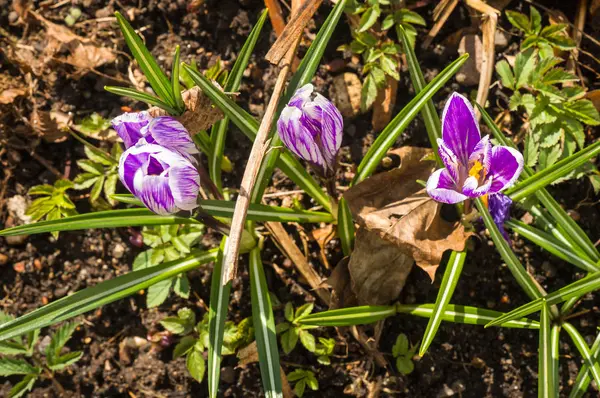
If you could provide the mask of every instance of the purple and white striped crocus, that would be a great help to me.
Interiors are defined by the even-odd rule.
[[[187,158],[176,152],[157,144],[140,143],[126,150],[121,156],[119,164],[119,177],[128,190],[144,203],[147,208],[160,215],[168,215],[183,210],[191,211],[198,206],[197,202],[200,183],[200,179],[197,169]]]
[[[113,119],[111,123],[113,127],[124,142],[126,150],[127,149],[139,143],[156,144],[176,152],[196,163],[194,156],[199,153],[189,133],[181,123],[171,116],[161,116],[153,118],[146,111],[135,113],[125,113]]]
[[[473,107],[467,99],[454,92],[447,101],[442,116],[442,139],[438,139],[439,154],[446,168],[435,171],[428,179],[426,189],[430,197],[439,202],[451,204],[457,203],[470,199],[480,197],[489,202],[489,209],[494,219],[499,226],[506,219],[511,203],[510,199],[500,192],[515,183],[523,168],[523,156],[515,149],[503,146],[494,146],[490,143],[489,136],[481,137],[479,128]]]
[[[298,89],[283,110],[277,124],[277,130],[284,144],[295,154],[306,161],[324,178],[330,178],[335,175],[337,164],[337,154],[341,144],[343,132],[343,119],[341,113],[328,99],[317,93],[313,93],[314,89],[312,84],[308,84]]]

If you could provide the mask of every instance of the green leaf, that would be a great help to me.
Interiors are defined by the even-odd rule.
[[[92,162],[106,166],[118,165],[118,159],[113,158],[102,151],[94,147],[90,145],[84,145],[84,151],[86,155]]]
[[[314,353],[316,349],[316,341],[313,335],[309,332],[305,330],[300,330],[299,333],[299,337],[302,344],[309,352],[313,352]]]
[[[430,98],[459,70],[468,57],[467,53],[453,62],[441,72],[421,91],[416,95],[388,125],[379,135],[359,165],[353,183],[354,185],[372,174],[395,141]]]
[[[487,325],[490,320],[494,320],[503,315],[502,313],[495,311],[474,307],[448,304],[443,316],[444,321],[467,324],[478,325]],[[405,313],[421,317],[430,318],[433,312],[434,304],[423,304],[409,305],[397,304],[396,309],[398,313]],[[539,329],[539,322],[525,318],[516,318],[516,320],[504,322],[501,326],[508,328],[516,328]]]
[[[393,347],[392,348],[392,353],[393,357],[397,357],[401,355],[405,355],[408,353],[409,347],[409,342],[407,337],[404,333],[400,333],[402,334],[399,334]]]
[[[181,113],[183,109],[177,107],[177,104],[173,95],[171,85],[168,78],[160,68],[140,38],[128,22],[119,12],[114,12],[126,42],[132,54],[135,58],[148,81],[159,98],[170,106],[176,109]]]
[[[358,32],[361,33],[366,31],[374,25],[379,17],[381,13],[379,6],[375,5],[367,9],[367,10],[361,17],[359,23],[359,27]]]
[[[97,284],[60,299],[31,312],[12,321],[0,325],[0,342],[4,340],[69,319],[127,296],[135,294],[151,285],[164,280],[168,280],[181,273],[186,272],[216,259],[217,249],[206,251],[195,251],[186,258],[131,272]]]
[[[2,341],[4,342],[0,342],[0,354],[7,355],[16,355],[27,354],[28,352],[28,348],[23,345],[13,341]]]
[[[173,360],[187,354],[194,346],[198,340],[192,336],[184,336],[178,343],[175,347],[173,353]]]
[[[342,197],[338,204],[338,226],[337,224],[338,233],[342,247],[342,250],[345,256],[349,256],[351,254],[353,245],[355,232],[354,223],[350,209],[348,204],[346,200]]]
[[[396,366],[399,372],[405,375],[407,375],[413,372],[414,368],[414,364],[411,358],[409,358],[405,356],[400,356],[396,358]]]
[[[593,377],[597,385],[600,385],[600,364],[595,357],[591,352],[584,338],[571,323],[566,322],[561,326],[567,331],[576,347],[583,358],[585,364],[590,370]]]
[[[600,142],[597,142],[584,149],[556,163],[551,167],[545,169],[523,180],[505,192],[505,194],[509,195],[514,202],[519,201],[535,193],[544,187],[567,175],[574,170],[580,167],[599,154],[600,154]]]
[[[180,297],[187,299],[189,298],[190,293],[190,289],[189,280],[187,276],[188,275],[182,274],[176,278],[173,287],[174,292]]]
[[[191,332],[195,325],[195,316],[191,310],[187,308],[182,308],[178,313],[178,317],[167,317],[160,321],[160,323],[165,329],[174,334],[185,335]]]
[[[38,377],[38,374],[31,374],[25,376],[22,380],[13,386],[9,392],[8,398],[17,398],[22,396],[26,393],[32,389]]]
[[[158,107],[163,109],[169,113],[174,115],[178,114],[177,110],[172,106],[153,95],[148,94],[134,89],[124,87],[110,86],[106,86],[103,88],[107,91],[117,95],[122,96],[128,97],[138,101],[144,102],[149,105]]]
[[[515,86],[515,78],[513,74],[512,70],[510,66],[506,60],[502,60],[497,62],[495,66],[496,72],[500,76],[503,86],[512,90],[514,90]]]
[[[552,46],[561,50],[566,51],[574,49],[576,46],[575,42],[569,37],[560,33],[545,36],[545,38]]]
[[[394,18],[397,24],[413,24],[417,25],[426,26],[425,19],[415,12],[404,8],[399,10],[394,13]]]
[[[514,72],[516,83],[515,87],[518,89],[524,87],[530,81],[530,77],[535,68],[537,64],[537,56],[533,49],[529,49],[521,52],[517,55],[515,62]]]
[[[532,29],[531,24],[529,18],[525,15],[515,11],[509,10],[505,12],[508,20],[513,26],[522,31],[526,33],[531,33]]]
[[[5,358],[0,358],[0,376],[22,375],[31,374],[39,374],[39,369],[31,365],[27,362],[23,360],[19,359]]]
[[[541,81],[546,84],[552,85],[560,83],[570,82],[574,82],[580,80],[577,76],[568,72],[562,68],[554,68],[545,73]]]
[[[58,357],[54,359],[53,364],[49,365],[49,369],[53,371],[57,371],[62,370],[78,361],[83,355],[83,352],[79,351],[74,351]]]
[[[586,124],[594,126],[600,125],[600,116],[593,104],[590,100],[583,99],[573,102],[568,102],[563,104],[563,108],[568,114]]]
[[[555,305],[568,300],[574,297],[579,297],[587,293],[600,288],[600,272],[596,272],[585,277],[543,297],[539,298],[524,305],[502,316],[487,324],[486,327],[491,326],[496,326],[504,322],[526,316],[535,312],[541,309],[544,302],[549,306]]]
[[[64,346],[71,337],[76,328],[78,327],[79,323],[75,322],[67,322],[60,326],[52,336],[50,344],[47,347],[45,352],[47,359],[48,365],[53,365],[58,364],[57,360],[60,356],[60,352]]]
[[[77,175],[75,179],[74,180],[75,185],[74,188],[78,190],[82,190],[86,189],[90,187],[97,181],[99,177],[97,174],[87,173],[84,173]]]
[[[294,388],[294,392],[296,396],[300,398],[303,396],[306,386],[306,382],[305,380],[301,380],[297,382]]]
[[[102,175],[97,179],[92,188],[90,195],[90,202],[92,203],[96,202],[99,198],[102,191],[103,185],[104,185],[105,177]]]
[[[364,306],[347,308],[332,310],[311,314],[297,320],[297,323],[303,325],[326,326],[347,326],[373,323],[396,314],[396,308],[392,305],[390,306]]]
[[[284,309],[284,316],[287,321],[292,322],[293,322],[294,318],[294,311],[293,306],[291,302],[287,302]]]
[[[312,312],[314,308],[314,304],[310,303],[307,303],[297,308],[294,315],[294,321],[296,321],[303,318],[307,316]]]
[[[292,327],[282,334],[280,338],[283,351],[287,355],[294,349],[297,344],[299,336],[299,329],[295,327]]]
[[[112,195],[114,195],[116,191],[116,187],[119,177],[117,173],[113,173],[106,176],[105,182],[104,185],[104,194],[107,200],[112,206],[116,205],[116,200],[112,199]]]
[[[539,34],[541,30],[542,18],[538,10],[534,7],[530,5],[530,24],[532,33],[537,34]]]
[[[535,299],[541,297],[541,294],[537,284],[534,282],[533,278],[522,265],[508,243],[500,232],[491,215],[486,205],[483,204],[480,198],[476,198],[475,203],[478,210],[481,215],[485,225],[489,232],[498,252],[506,264],[519,285],[529,297]]]
[[[212,274],[208,318],[209,339],[208,346],[208,375],[209,397],[217,397],[220,377],[221,362],[226,319],[227,315],[231,285],[231,281],[224,285],[221,282],[224,270],[223,267],[223,253],[227,244],[227,238],[223,237],[220,245]]]
[[[173,278],[168,280],[163,280],[152,285],[148,287],[146,298],[146,304],[147,308],[151,308],[156,307],[160,305],[165,302],[169,295],[171,288],[173,284]]]
[[[377,96],[377,85],[375,79],[371,73],[365,77],[363,86],[361,90],[361,111],[365,112],[371,107],[375,100]]]
[[[180,72],[180,48],[177,44],[175,48],[175,53],[173,61],[171,79],[172,95],[174,99],[174,103],[177,109],[181,110],[183,112],[185,109],[185,105],[183,101],[179,78]]]
[[[84,118],[77,126],[77,130],[86,135],[96,135],[106,130],[111,127],[111,123],[109,120],[105,119],[98,113],[95,112],[90,115]]]
[[[399,80],[400,78],[398,71],[399,67],[398,63],[393,59],[385,55],[382,55],[380,59],[380,64],[384,72],[396,80]]]
[[[442,320],[443,314],[453,294],[461,274],[464,262],[467,256],[467,252],[457,252],[453,251],[448,262],[437,297],[433,314],[429,321],[423,337],[419,353],[420,356],[424,356],[429,346],[433,341]]]
[[[201,352],[194,348],[188,354],[186,360],[186,366],[190,374],[197,382],[201,383],[203,379],[205,372],[205,361]]]
[[[588,366],[584,364],[581,368],[573,385],[569,398],[578,398],[583,396],[587,390],[589,385],[591,381],[590,370]],[[591,353],[593,356],[596,363],[597,363],[599,359],[600,347],[600,333],[598,333],[594,342],[591,349]]]
[[[556,382],[554,379],[554,370],[552,354],[554,352],[551,342],[552,317],[550,311],[549,306],[544,303],[541,314],[540,320],[539,343],[538,388],[538,397],[547,398],[551,398],[556,396],[556,392],[554,388]]]
[[[52,185],[44,184],[43,185],[39,185],[31,187],[28,192],[29,195],[53,195],[54,191],[54,187]]]
[[[282,387],[280,373],[279,353],[278,352],[274,317],[269,295],[267,284],[262,264],[260,248],[256,246],[250,253],[249,265],[250,269],[251,296],[252,308],[252,316],[256,337],[257,349],[259,357],[259,362],[264,390],[267,397],[282,397]]]

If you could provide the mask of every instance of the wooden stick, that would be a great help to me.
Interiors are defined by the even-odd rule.
[[[283,13],[280,5],[278,0],[264,0],[264,2],[267,7],[272,26],[277,36],[280,36],[284,30],[286,25],[283,17]]]
[[[299,30],[296,38],[291,47],[289,47],[285,57],[268,104],[257,133],[244,174],[237,199],[231,224],[231,233],[227,242],[223,263],[225,268],[222,277],[221,284],[225,285],[234,278],[237,272],[238,256],[244,225],[249,207],[251,194],[255,184],[260,167],[266,152],[269,148],[268,137],[276,113],[280,98],[283,93],[288,74],[290,70],[290,66],[296,51],[297,45],[301,36],[302,30]]]
[[[422,44],[422,48],[427,48],[431,43],[435,37],[439,32],[454,9],[458,5],[458,0],[450,0],[450,2],[443,10],[439,18],[435,23],[430,31],[428,32],[427,37]]]

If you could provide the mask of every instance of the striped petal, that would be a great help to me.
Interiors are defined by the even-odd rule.
[[[503,146],[494,146],[492,150],[489,175],[493,178],[493,182],[491,186],[490,193],[497,193],[513,185],[518,178],[522,171],[524,163],[523,155],[518,151],[512,148]]]
[[[312,134],[301,122],[302,111],[295,107],[286,106],[282,112],[277,124],[278,133],[284,144],[294,153],[299,157],[323,169],[326,169],[326,163],[319,147]]]
[[[458,161],[457,157],[452,151],[445,143],[442,139],[437,139],[438,148],[438,152],[440,157],[442,161],[446,167],[450,175],[455,182],[459,182],[462,179],[466,178],[466,166],[461,166]],[[463,176],[460,175],[461,171],[462,171]]]
[[[436,201],[449,204],[453,204],[461,202],[469,198],[459,191],[458,191],[454,182],[447,169],[439,169],[432,174],[427,181],[426,190],[429,196]]]
[[[465,181],[463,185],[462,190],[463,194],[464,194],[470,198],[476,198],[487,194],[490,190],[492,184],[493,178],[487,178],[482,185],[479,185],[479,181],[476,177],[470,176]]]
[[[446,102],[442,117],[442,138],[444,142],[457,157],[460,163],[466,165],[471,154],[480,140],[481,136],[473,108],[469,101],[463,96],[454,92]]]
[[[509,237],[504,227],[504,222],[510,218],[510,209],[512,204],[512,200],[508,196],[501,193],[493,194],[488,196],[488,205],[489,211],[492,217],[494,222],[498,227],[500,231],[506,240],[510,241]]]
[[[313,103],[322,110],[321,129],[320,138],[323,155],[330,169],[335,170],[336,166],[336,160],[337,154],[340,148],[343,136],[343,117],[337,108],[328,100],[320,94],[316,94],[316,97]]]
[[[148,175],[143,177],[140,190],[137,195],[139,199],[143,202],[146,207],[155,213],[161,215],[167,215],[175,213],[178,210],[175,203],[169,184],[169,178],[165,176]]]
[[[183,125],[173,117],[167,116],[161,116],[152,119],[149,124],[145,135],[146,139],[149,143],[155,143],[164,147],[175,151],[193,161],[193,155],[199,152],[189,133]]]
[[[142,129],[147,126],[151,118],[147,112],[139,112],[135,113],[125,113],[113,119],[111,123],[116,132],[123,141],[126,149],[130,148],[136,144],[142,136]]]
[[[169,170],[169,186],[176,205],[179,209],[190,211],[199,206],[197,202],[200,185],[200,178],[196,168],[190,165],[176,165]]]

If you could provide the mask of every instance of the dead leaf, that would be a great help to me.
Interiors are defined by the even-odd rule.
[[[65,141],[69,135],[69,129],[68,125],[69,119],[68,115],[58,112],[51,111],[51,112],[34,109],[31,115],[31,119],[30,121],[35,130],[46,142],[53,143],[57,143]]]
[[[349,257],[344,257],[336,266],[329,277],[326,281],[327,285],[331,288],[331,298],[329,304],[329,309],[345,308],[355,306],[357,306],[357,298],[352,289],[351,277],[348,269]]]
[[[405,254],[396,244],[381,238],[378,233],[365,228],[360,228],[357,233],[355,247],[349,261],[348,268],[352,283],[352,289],[356,295],[359,305],[377,305],[386,304],[397,299],[413,266],[414,260]]]
[[[361,95],[362,83],[356,74],[348,72],[334,77],[331,95],[334,103],[344,117],[353,117],[359,114],[360,110]]]
[[[388,76],[386,79],[386,84],[383,89],[379,89],[378,94],[373,106],[372,124],[374,131],[378,132],[384,129],[392,118],[393,109],[395,104],[398,86],[398,82],[393,78]]]
[[[596,109],[600,112],[600,88],[596,90],[588,91],[585,96],[585,98],[591,101]]]
[[[399,169],[377,174],[358,184],[344,194],[355,220],[365,229],[377,234],[383,239],[395,245],[404,254],[413,258],[419,267],[426,271],[433,280],[443,254],[447,250],[464,251],[466,240],[470,235],[461,223],[451,223],[443,220],[440,216],[441,204],[432,200],[417,180],[426,180],[435,167],[434,161],[418,161],[432,150],[421,148],[404,147],[394,152],[401,157],[401,165]],[[398,271],[392,268],[390,274]],[[366,256],[365,262],[369,260]]]
[[[180,116],[174,117],[181,122],[192,135],[196,135],[199,131],[206,130],[210,127],[217,121],[223,118],[223,114],[220,109],[212,105],[211,101],[202,91],[198,86],[188,90],[183,93],[183,99],[187,110]],[[168,112],[158,107],[151,107],[148,111],[152,117],[155,117],[168,115]]]
[[[69,44],[71,55],[65,58],[64,61],[80,69],[92,69],[108,63],[113,63],[116,59],[116,54],[111,50],[105,47],[101,47],[90,44],[84,44],[80,42]]]
[[[23,88],[11,88],[9,89],[3,90],[0,94],[0,104],[9,104],[13,102],[17,97],[27,94],[27,90]]]

